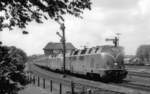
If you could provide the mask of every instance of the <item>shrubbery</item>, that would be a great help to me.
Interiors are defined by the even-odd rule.
[[[11,91],[11,94],[16,94],[17,92],[21,87],[18,86],[23,86],[27,84],[28,82],[27,78],[24,71],[26,60],[27,62],[27,56],[25,52],[20,49],[16,48],[17,47],[0,46],[0,94],[10,94]]]

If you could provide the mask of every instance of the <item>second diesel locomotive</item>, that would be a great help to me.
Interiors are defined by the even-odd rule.
[[[79,50],[80,49],[76,50],[66,53],[66,58],[65,67],[66,71],[75,74],[85,75],[88,77],[92,79],[97,79],[97,78],[103,81],[121,81],[125,78],[127,74],[127,70],[125,69],[124,60],[124,54],[123,47],[117,46],[118,47],[107,45],[103,45],[105,46],[99,46],[91,48],[87,48]],[[37,60],[44,64],[41,65],[48,67],[53,70],[56,70],[63,71],[63,58],[62,54],[60,54],[55,57],[50,57],[52,56],[47,57],[47,59],[43,59]]]

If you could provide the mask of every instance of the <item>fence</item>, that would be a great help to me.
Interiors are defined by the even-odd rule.
[[[30,83],[38,87],[40,87],[44,89],[46,89],[46,91],[58,93],[56,94],[88,94],[86,93],[91,94],[91,90],[88,90],[90,89],[83,87],[85,86],[80,86],[76,85],[73,81],[71,81],[68,83],[64,83],[57,81],[54,79],[47,79],[43,77],[43,78],[37,75],[30,73],[28,75],[28,79],[32,82]]]

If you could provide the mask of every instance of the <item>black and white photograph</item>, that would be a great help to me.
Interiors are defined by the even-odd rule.
[[[150,0],[0,0],[0,94],[150,94],[150,21]]]

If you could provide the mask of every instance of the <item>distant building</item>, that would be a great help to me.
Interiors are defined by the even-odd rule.
[[[125,55],[124,58],[124,63],[127,64],[131,64],[133,60],[135,57],[134,55]]]
[[[50,42],[43,48],[45,55],[57,56],[55,55],[62,53],[63,49],[63,47],[62,43]],[[66,52],[76,49],[71,43],[66,43]]]
[[[138,58],[140,62],[140,64],[149,65],[150,63],[150,45],[140,45],[137,50],[136,55],[137,59]]]

